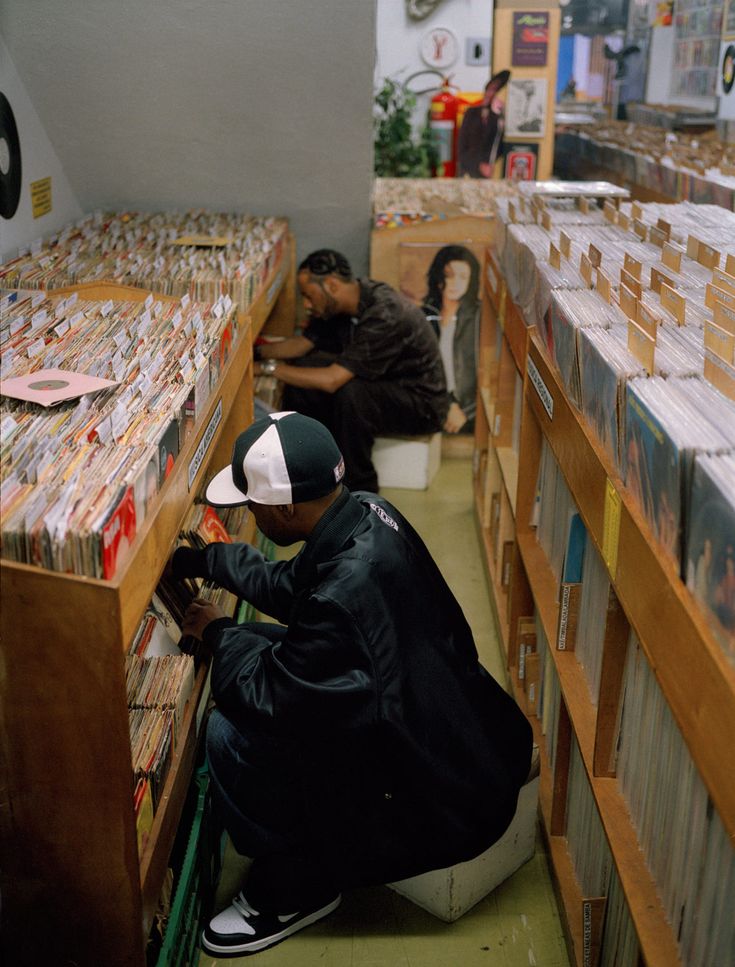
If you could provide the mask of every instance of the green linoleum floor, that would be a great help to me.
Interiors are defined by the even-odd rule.
[[[269,950],[247,957],[223,960],[202,954],[200,967],[218,964],[287,967],[568,967],[568,960],[543,842],[537,834],[535,855],[515,874],[453,924],[446,924],[386,887],[355,890],[345,895],[341,906],[333,915]],[[382,494],[397,507],[422,535],[471,624],[483,665],[501,682],[506,683],[503,659],[497,641],[474,518],[470,459],[444,459],[428,491],[385,489]],[[247,864],[228,847],[215,909],[225,907],[240,887]]]

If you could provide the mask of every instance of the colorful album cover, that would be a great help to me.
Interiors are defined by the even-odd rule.
[[[687,544],[687,584],[707,615],[716,637],[721,644],[731,663],[735,664],[735,491],[731,485],[735,475],[735,456],[698,456],[694,467]]]
[[[102,551],[103,577],[108,580],[114,577],[119,563],[124,559],[136,535],[136,515],[133,489],[130,485],[124,491],[120,499],[110,514],[102,529]]]
[[[231,543],[231,538],[215,509],[208,506],[203,515],[200,523],[197,529],[199,534],[206,543],[219,542]]]
[[[158,446],[159,460],[159,488],[170,474],[173,469],[175,461],[178,456],[180,447],[179,428],[179,419],[173,418],[163,433],[159,440]]]
[[[672,440],[666,428],[639,397],[630,383],[626,395],[625,481],[663,548],[678,562],[680,558],[680,530],[682,518],[682,490],[684,475],[682,456]]]

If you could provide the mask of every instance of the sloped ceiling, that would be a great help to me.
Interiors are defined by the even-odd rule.
[[[0,30],[19,74],[84,210],[106,207],[171,208],[204,207],[290,215],[297,222],[317,218],[343,238],[354,231],[341,221],[346,208],[367,218],[372,164],[371,106],[374,53],[374,3],[357,0],[56,0],[1,0]]]

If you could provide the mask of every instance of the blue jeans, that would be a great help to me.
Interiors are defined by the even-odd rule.
[[[309,851],[308,836],[303,827],[304,809],[302,781],[294,766],[294,757],[286,744],[268,735],[244,733],[216,709],[210,716],[207,727],[206,742],[215,809],[237,852],[254,859],[245,889],[247,899],[256,909],[287,913],[302,909],[333,897],[338,889],[320,873],[320,858]],[[248,629],[277,643],[286,633],[285,626],[266,623],[251,623],[241,626],[244,634]]]

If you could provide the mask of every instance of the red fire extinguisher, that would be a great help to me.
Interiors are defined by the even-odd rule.
[[[437,165],[435,173],[436,177],[454,177],[456,173],[457,147],[457,131],[456,124],[460,100],[451,90],[457,86],[450,83],[450,77],[443,77],[441,86],[430,102],[430,111],[429,124],[432,134],[432,138],[438,154]]]

